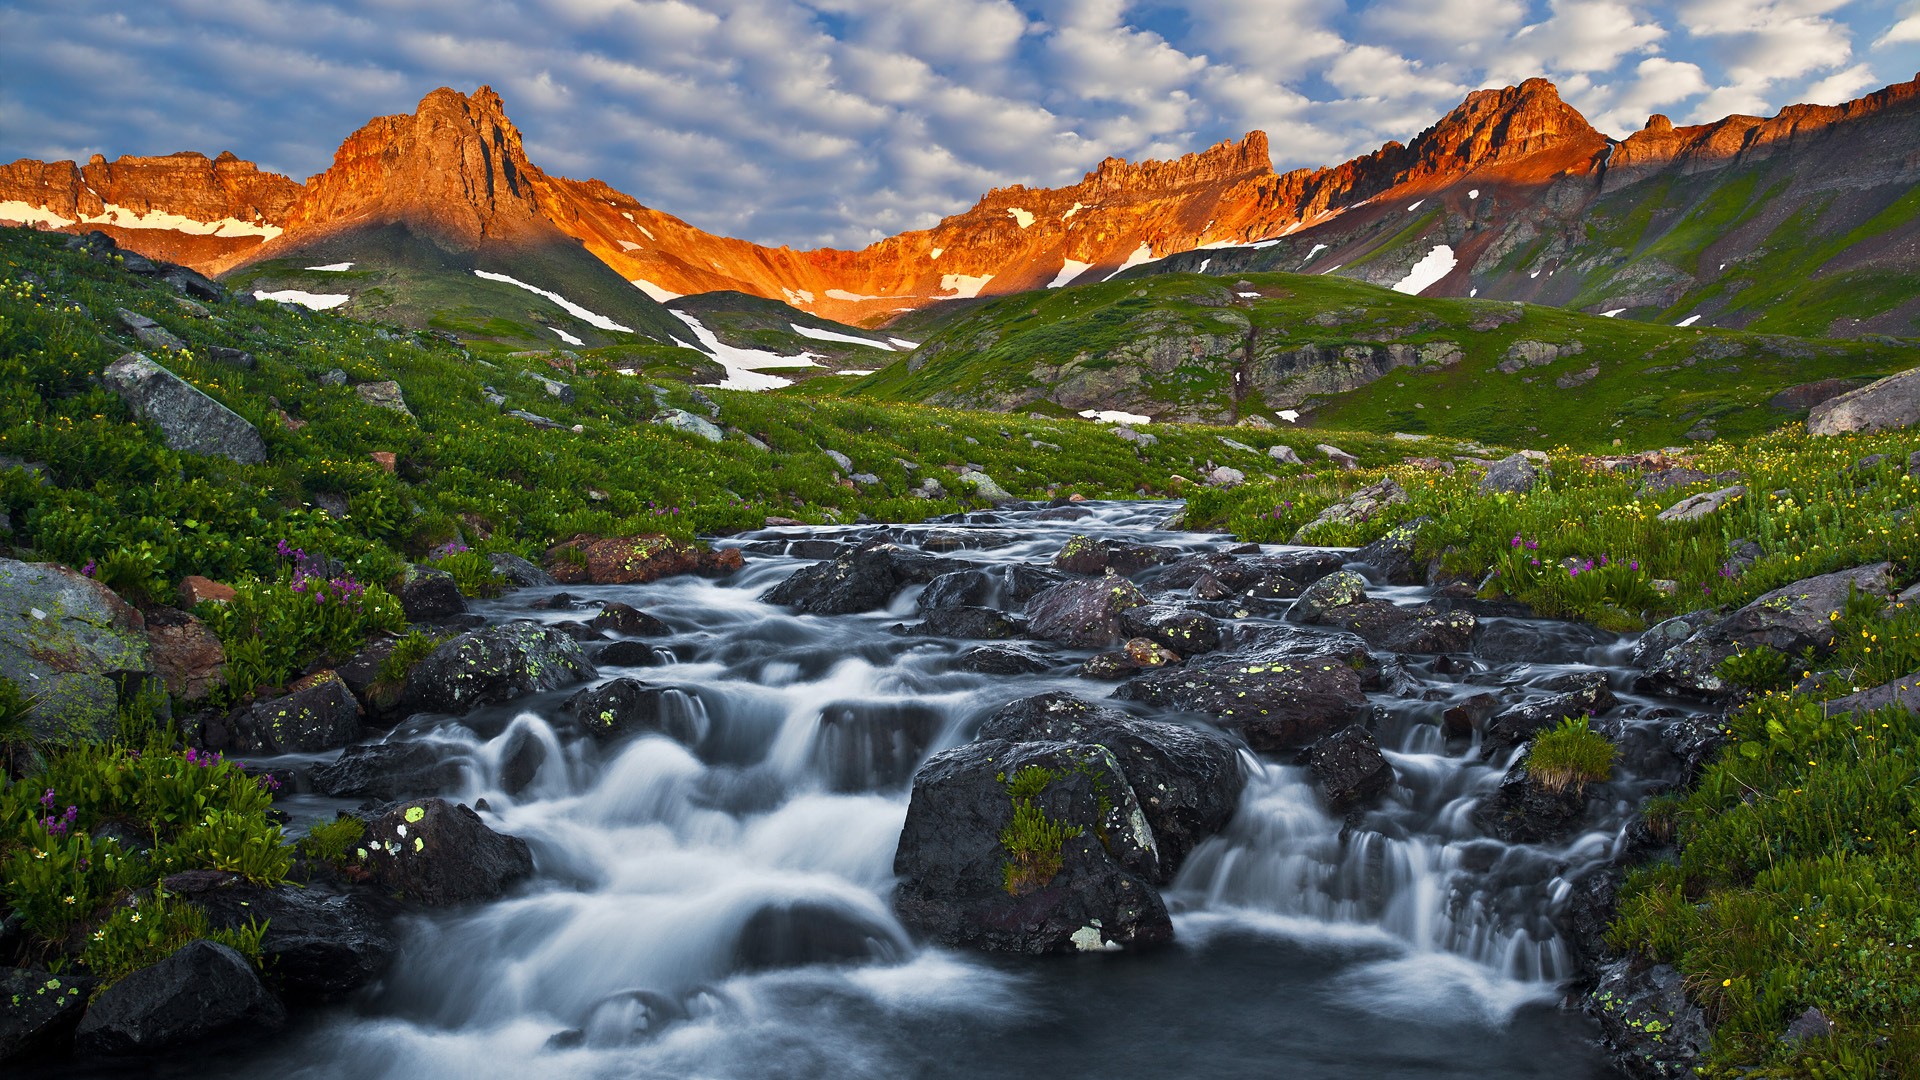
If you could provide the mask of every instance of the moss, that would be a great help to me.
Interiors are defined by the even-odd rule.
[[[1010,855],[1003,868],[1003,886],[1009,894],[1017,896],[1033,892],[1050,884],[1062,867],[1064,842],[1081,835],[1081,828],[1050,820],[1036,803],[1039,796],[1061,775],[1041,766],[1027,766],[1010,777],[1000,774],[1013,805],[1013,816],[1000,835],[1000,841]]]

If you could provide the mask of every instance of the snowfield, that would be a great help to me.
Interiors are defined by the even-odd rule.
[[[279,303],[299,304],[314,310],[327,310],[342,305],[351,299],[350,294],[316,294],[298,290],[289,289],[272,292],[255,291],[253,295],[258,299],[270,300]]]
[[[1392,286],[1394,290],[1410,295],[1417,295],[1443,278],[1455,268],[1457,261],[1453,249],[1448,245],[1436,245],[1425,257],[1412,267],[1408,275]]]
[[[760,369],[782,367],[816,367],[813,355],[783,356],[771,352],[734,347],[723,342],[694,316],[674,309],[673,314],[687,324],[699,342],[727,370],[727,378],[718,385],[724,389],[749,390],[766,390],[791,385],[792,380],[763,373]]]
[[[478,270],[473,270],[474,275],[483,279],[510,284],[549,299],[576,317],[592,325],[605,330],[633,333],[632,329],[613,320],[573,303],[556,293],[520,281],[508,275]]]

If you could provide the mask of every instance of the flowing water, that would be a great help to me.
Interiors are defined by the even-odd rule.
[[[488,824],[531,843],[539,876],[491,905],[409,918],[402,955],[384,982],[350,1003],[311,1015],[273,1043],[186,1070],[209,1075],[472,1080],[534,1077],[1491,1077],[1612,1075],[1583,1020],[1555,1006],[1572,963],[1549,918],[1579,870],[1611,857],[1632,800],[1651,782],[1624,766],[1601,792],[1610,825],[1556,846],[1511,846],[1482,837],[1469,821],[1473,803],[1497,785],[1504,765],[1446,745],[1436,719],[1452,698],[1612,664],[1621,646],[1591,645],[1571,628],[1528,623],[1533,663],[1479,661],[1473,674],[1436,675],[1432,658],[1408,658],[1422,698],[1382,694],[1378,737],[1400,779],[1383,803],[1349,828],[1323,810],[1304,768],[1247,757],[1250,779],[1234,822],[1195,852],[1166,892],[1178,943],[1158,953],[1026,958],[963,953],[917,945],[889,912],[893,854],[917,760],[961,741],[998,704],[1054,689],[1102,698],[1112,686],[1060,675],[980,676],[951,665],[968,643],[889,634],[888,626],[913,619],[913,589],[882,614],[800,617],[756,598],[805,562],[759,556],[730,581],[678,578],[643,586],[570,588],[593,601],[627,601],[672,625],[649,667],[602,670],[684,690],[678,726],[692,746],[656,735],[602,750],[567,727],[558,692],[455,720],[414,719],[391,737],[449,742],[470,764],[460,801],[486,800]],[[1223,537],[1153,532],[1171,504],[1090,504],[1096,516],[1072,523],[978,516],[1018,538],[1012,545],[954,553],[981,563],[1044,562],[1075,532],[1206,549],[1223,547]],[[570,619],[581,614],[532,608],[553,589],[523,590],[479,607],[488,618]],[[544,763],[516,797],[503,790],[501,763],[530,737],[545,745]],[[1374,594],[1414,604],[1425,590],[1381,587]]]

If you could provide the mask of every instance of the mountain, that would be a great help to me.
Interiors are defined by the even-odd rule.
[[[402,281],[307,277],[303,261],[461,275],[484,268],[529,282],[663,341],[682,334],[650,301],[726,290],[780,301],[816,316],[876,328],[909,312],[1028,290],[1167,272],[1233,275],[1284,270],[1336,275],[1426,295],[1526,300],[1646,321],[1684,321],[1807,335],[1910,334],[1920,303],[1914,237],[1920,134],[1913,122],[1920,82],[1899,84],[1838,107],[1792,106],[1771,119],[1741,116],[1679,129],[1661,116],[1622,142],[1598,132],[1543,79],[1501,89],[1477,91],[1419,136],[1336,166],[1275,173],[1262,132],[1171,161],[1103,161],[1077,184],[1055,189],[996,188],[965,212],[855,251],[776,249],[707,233],[597,181],[550,177],[527,160],[497,94],[435,90],[412,116],[379,117],[343,143],[333,168],[298,187],[224,155],[214,163],[190,154],[76,166],[23,161],[0,169],[0,217],[83,230],[106,202],[92,176],[110,169],[135,203],[179,218],[180,229],[121,229],[125,243],[213,271],[244,270],[240,280],[308,291],[345,287],[350,310],[432,320],[474,334],[509,294],[465,295]],[[528,340],[550,339],[542,320],[576,338],[594,327],[538,300],[505,320]],[[199,177],[173,195],[157,177],[185,170]]]

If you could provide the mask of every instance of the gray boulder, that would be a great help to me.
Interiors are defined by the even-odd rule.
[[[355,394],[365,403],[373,406],[411,416],[413,415],[405,402],[401,389],[397,381],[387,380],[359,384],[354,387]]]
[[[119,321],[130,330],[143,347],[161,351],[187,349],[184,342],[151,318],[123,308],[116,308],[116,314]]]
[[[1209,714],[1219,725],[1239,732],[1250,747],[1259,752],[1295,751],[1359,719],[1368,702],[1357,669],[1336,658],[1288,660],[1233,658],[1219,658],[1198,667],[1156,669],[1123,685],[1114,693],[1115,698]]]
[[[410,563],[392,584],[391,588],[400,600],[407,619],[413,622],[430,622],[466,613],[467,604],[452,575],[445,570]]]
[[[101,583],[58,564],[0,559],[0,673],[37,701],[27,715],[27,727],[37,738],[101,740],[114,732],[121,696],[152,675],[151,648],[142,615]]]
[[[1122,616],[1128,609],[1147,605],[1147,597],[1129,580],[1110,572],[1099,578],[1075,581],[1049,588],[1033,596],[1026,605],[1030,633],[1033,637],[1082,648],[1099,648],[1128,636]]]
[[[637,734],[660,733],[688,745],[698,742],[702,734],[697,723],[692,701],[684,691],[653,685],[637,679],[623,677],[575,693],[566,703],[580,728],[596,741],[604,744]]]
[[[1389,506],[1406,504],[1409,500],[1404,489],[1394,479],[1388,478],[1361,489],[1346,499],[1325,507],[1315,519],[1298,529],[1288,542],[1296,545],[1304,543],[1312,533],[1323,526],[1331,524],[1349,524],[1369,521],[1381,515]]]
[[[264,440],[254,425],[141,353],[127,353],[104,369],[103,380],[127,405],[137,418],[156,426],[169,448],[185,453],[224,456],[240,464],[257,465],[268,460]]]
[[[1897,707],[1911,711],[1920,711],[1920,670],[1882,685],[1827,702],[1826,709],[1829,715],[1851,712],[1867,712],[1889,707]]]
[[[1478,489],[1482,494],[1503,492],[1524,494],[1531,492],[1545,470],[1522,454],[1516,453],[1493,463],[1479,481]]]
[[[596,673],[577,641],[560,631],[525,621],[474,630],[445,642],[410,671],[401,701],[414,710],[462,714],[482,705],[497,703],[591,679]]]
[[[285,1022],[285,1010],[263,985],[245,958],[231,947],[203,939],[191,941],[160,962],[131,973],[103,991],[87,1011],[76,1032],[75,1049],[82,1054],[103,1055],[140,1054],[192,1043],[214,1035],[241,1030],[268,1031],[278,1029]]]
[[[717,443],[724,440],[724,432],[709,420],[679,409],[666,409],[656,416],[653,422],[672,429],[695,435],[708,441]]]
[[[1747,490],[1743,484],[1713,491],[1696,494],[1676,503],[1659,514],[1656,519],[1664,522],[1679,523],[1696,521],[1720,509],[1729,503],[1745,495]]]
[[[262,966],[272,973],[276,986],[291,999],[317,1000],[337,998],[371,982],[383,973],[398,950],[398,941],[386,917],[386,903],[360,889],[331,887],[320,881],[264,888],[250,884],[238,875],[207,871],[190,871],[167,879],[168,893],[185,896],[205,910],[214,929],[242,929],[250,922],[266,924],[261,943]]]
[[[538,587],[558,584],[557,579],[536,565],[519,556],[497,552],[487,556],[497,576],[516,588]]]
[[[1321,578],[1306,588],[1290,609],[1289,616],[1296,621],[1313,624],[1321,622],[1332,609],[1363,603],[1368,600],[1365,578],[1356,572],[1341,570]]]
[[[1820,403],[1811,410],[1807,424],[1810,434],[1826,436],[1855,432],[1870,432],[1910,427],[1920,420],[1920,368],[1913,368]]]
[[[1291,447],[1283,445],[1274,445],[1267,450],[1269,457],[1283,464],[1304,464],[1297,454]]]

